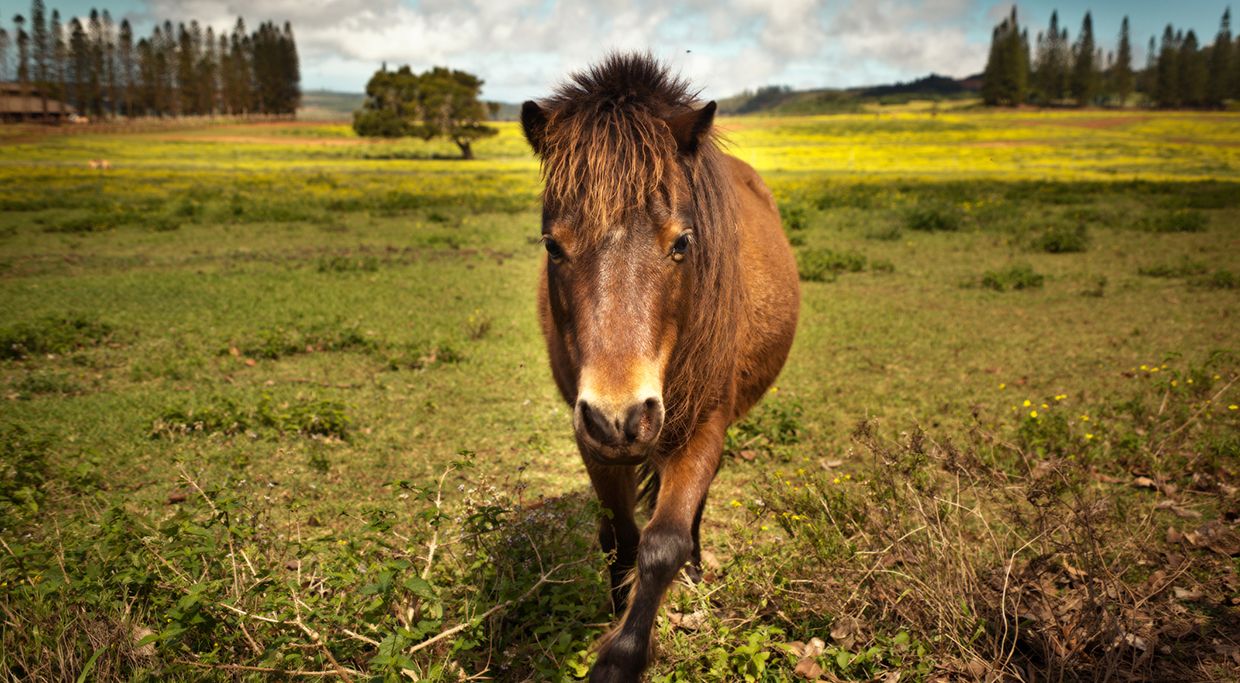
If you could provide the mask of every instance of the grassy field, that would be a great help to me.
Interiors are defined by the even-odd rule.
[[[452,144],[358,140],[343,123],[203,124],[120,134],[0,127],[0,671],[20,680],[255,678],[574,680],[587,672],[591,644],[609,622],[604,561],[593,538],[595,509],[536,327],[533,302],[538,269],[538,170],[514,124],[476,145],[477,161],[457,162]],[[804,301],[798,338],[777,389],[735,429],[706,514],[707,581],[675,588],[660,617],[654,681],[1089,679],[1232,679],[1240,673],[1240,389],[1240,114],[931,111],[910,107],[895,113],[722,120],[734,154],[754,164],[775,191],[800,263]],[[111,171],[88,170],[88,159],[109,159]]]

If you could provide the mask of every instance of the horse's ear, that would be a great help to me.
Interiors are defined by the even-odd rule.
[[[713,121],[717,106],[715,101],[711,101],[698,110],[691,109],[668,118],[666,122],[677,142],[680,152],[684,154],[693,154],[698,148],[701,141],[709,131]]]
[[[535,154],[541,156],[547,120],[546,114],[535,101],[530,100],[523,103],[521,111],[521,121],[524,133]]]

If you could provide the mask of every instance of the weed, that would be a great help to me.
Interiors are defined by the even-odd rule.
[[[985,288],[1000,292],[1012,290],[1037,289],[1042,287],[1044,283],[1044,276],[1035,272],[1029,264],[1014,264],[1003,269],[988,271],[984,272],[980,279],[980,285]]]
[[[963,215],[958,207],[948,204],[923,204],[908,210],[905,215],[905,227],[911,230],[926,232],[953,232],[961,229],[963,221]]]
[[[221,350],[221,354],[230,354],[241,357],[274,360],[297,354],[319,352],[372,351],[377,349],[377,342],[355,326],[336,324],[319,324],[305,327],[271,327],[257,331],[253,336],[237,341]]]
[[[892,224],[881,227],[878,227],[868,231],[864,235],[866,239],[878,241],[899,241],[903,236],[903,230],[897,225]]]
[[[745,454],[742,459],[752,459],[757,453],[776,453],[800,442],[804,433],[803,419],[804,407],[798,400],[768,398],[745,419],[732,425],[726,432],[724,451],[736,455]]]
[[[408,369],[419,370],[425,370],[440,364],[456,364],[462,362],[465,358],[464,354],[455,346],[448,342],[438,342],[430,344],[414,342],[399,348],[388,356],[388,367],[392,370]]]
[[[1207,289],[1235,289],[1240,288],[1240,277],[1228,270],[1224,269],[1219,269],[1209,275],[1193,279],[1190,283],[1195,287]]]
[[[808,227],[808,211],[805,205],[799,201],[793,201],[786,203],[781,203],[779,209],[783,226],[786,232],[795,232],[803,230]]]
[[[1194,209],[1179,209],[1143,218],[1137,223],[1138,227],[1147,231],[1159,233],[1190,232],[1200,232],[1205,231],[1209,223],[1208,217],[1204,212]]]
[[[9,531],[16,517],[37,513],[43,496],[43,486],[52,472],[47,460],[49,443],[46,438],[29,432],[25,427],[5,421],[0,423],[0,530]]]
[[[250,432],[268,431],[276,434],[297,433],[310,437],[325,437],[347,440],[349,436],[349,418],[342,403],[328,400],[300,400],[278,403],[268,394],[264,393],[254,405],[245,405],[231,398],[219,398],[212,402],[194,407],[178,407],[167,409],[154,421],[150,433],[153,438],[164,439],[188,435],[217,435],[229,436]]]
[[[37,354],[62,354],[102,344],[113,336],[114,330],[112,326],[94,318],[76,314],[50,316],[25,323],[21,323],[0,330],[0,359],[21,360]]]
[[[798,271],[801,280],[813,282],[833,282],[841,272],[859,272],[865,269],[866,257],[856,252],[848,251],[837,251],[827,248],[802,251],[798,255]]]
[[[1033,240],[1032,247],[1037,250],[1054,254],[1083,252],[1087,250],[1089,243],[1088,229],[1082,223],[1074,227],[1059,225],[1048,228]]]
[[[320,258],[317,265],[318,272],[325,273],[370,272],[376,272],[379,268],[379,259],[370,255],[354,257],[341,255],[333,255]]]
[[[1106,287],[1108,283],[1108,278],[1104,275],[1099,275],[1090,279],[1089,286],[1081,291],[1082,296],[1097,298],[1105,296]]]
[[[1206,264],[1185,257],[1176,263],[1168,263],[1139,267],[1138,274],[1143,276],[1159,278],[1184,278],[1205,273],[1207,269]]]
[[[869,264],[869,269],[871,272],[882,273],[891,273],[895,272],[895,266],[893,262],[887,259],[872,259]]]

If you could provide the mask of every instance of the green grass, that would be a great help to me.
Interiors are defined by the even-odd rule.
[[[580,677],[608,620],[605,565],[593,537],[595,510],[571,434],[571,416],[551,382],[533,308],[540,256],[537,169],[513,125],[479,145],[477,163],[434,159],[453,150],[416,141],[362,144],[340,125],[223,124],[143,133],[13,136],[0,157],[0,666],[21,679],[226,679],[239,666],[321,672],[339,667],[381,677],[408,671],[443,681],[484,671],[501,681]],[[1013,643],[1012,595],[1033,595],[1044,579],[1064,591],[1064,602],[1041,605],[1049,616],[1092,595],[1143,596],[1162,551],[1186,562],[1176,585],[1208,596],[1187,603],[1168,588],[1134,607],[1135,629],[1148,618],[1183,626],[1177,605],[1205,619],[1234,599],[1235,565],[1204,545],[1166,543],[1168,528],[1193,532],[1236,511],[1240,118],[1227,114],[1122,116],[1105,134],[1080,126],[1083,116],[1017,113],[724,120],[736,153],[763,172],[781,206],[805,280],[797,341],[774,393],[728,435],[728,452],[703,523],[708,581],[675,588],[659,622],[654,680],[788,680],[808,656],[835,677],[858,681],[901,670],[903,681],[1002,665],[1052,666],[1031,654],[1064,641],[1043,622]],[[1152,646],[1204,653],[1202,664],[1155,656],[1171,678],[1234,674],[1206,626]],[[1086,679],[1134,653],[1085,637],[1075,665]],[[1026,593],[990,594],[1006,572]],[[84,159],[109,157],[113,172],[88,172]]]

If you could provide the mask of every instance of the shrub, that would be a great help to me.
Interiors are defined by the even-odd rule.
[[[808,212],[804,204],[798,201],[794,201],[789,203],[781,204],[779,209],[783,226],[786,232],[792,232],[804,230],[808,225]]]
[[[1075,227],[1061,226],[1052,226],[1035,238],[1032,244],[1033,248],[1043,252],[1056,254],[1063,253],[1074,253],[1086,251],[1089,243],[1088,231],[1084,224]]]
[[[0,531],[9,529],[13,516],[37,513],[43,495],[42,488],[49,476],[50,469],[47,460],[48,442],[45,438],[29,433],[23,426],[7,423],[0,423]]]
[[[1235,289],[1240,288],[1240,277],[1228,270],[1220,269],[1209,275],[1192,280],[1191,284],[1196,287],[1208,289]]]
[[[963,220],[963,215],[959,208],[949,204],[923,204],[908,210],[905,216],[905,225],[910,230],[926,232],[955,231],[960,230]]]
[[[1206,229],[1209,221],[1207,215],[1200,210],[1190,209],[1180,209],[1145,218],[1137,226],[1151,232],[1163,233],[1180,232],[1200,232]]]
[[[1206,264],[1184,257],[1177,263],[1169,263],[1138,267],[1138,274],[1143,276],[1161,278],[1182,278],[1205,273],[1207,269]]]
[[[1004,269],[985,272],[981,277],[980,283],[982,287],[1001,292],[1012,290],[1017,290],[1041,288],[1044,282],[1044,276],[1035,272],[1029,264],[1015,264]]]
[[[50,316],[30,322],[19,324],[0,330],[0,359],[23,359],[36,354],[65,353],[101,344],[113,335],[113,327],[90,317],[74,314],[61,316]]]
[[[902,238],[903,234],[902,229],[897,225],[887,225],[889,226],[875,228],[865,233],[864,238],[877,241],[897,241]]]
[[[801,280],[815,282],[833,282],[841,272],[859,272],[865,269],[866,257],[856,252],[846,251],[837,251],[830,249],[812,249],[801,252],[798,256],[798,272]]]

